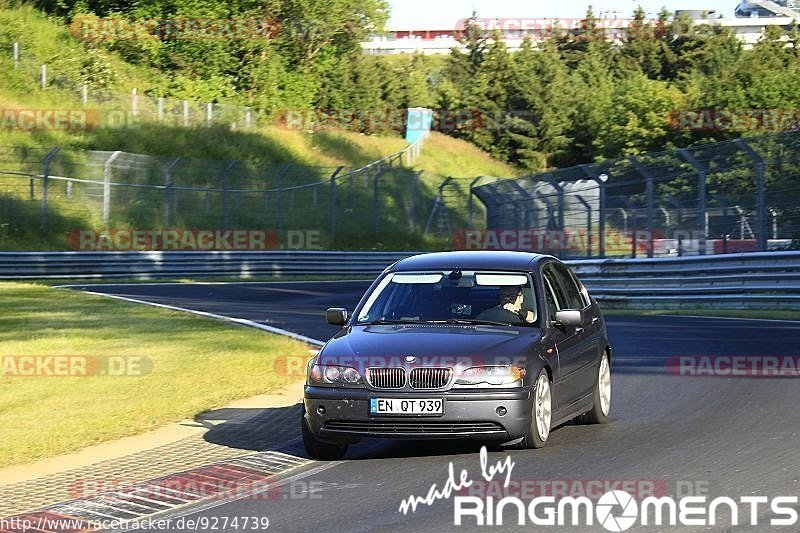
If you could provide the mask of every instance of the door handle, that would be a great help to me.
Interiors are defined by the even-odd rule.
[[[576,327],[575,332],[576,335],[579,335],[584,333],[584,328],[582,327]]]
[[[599,317],[593,317],[591,321],[591,322],[593,325],[598,323],[599,321]]]

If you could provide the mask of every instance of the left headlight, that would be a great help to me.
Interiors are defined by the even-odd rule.
[[[364,381],[360,374],[355,368],[343,366],[313,364],[309,370],[307,384],[311,386],[346,387],[364,387]]]
[[[524,368],[515,366],[479,366],[467,368],[455,379],[455,386],[522,386],[524,377],[527,371]]]

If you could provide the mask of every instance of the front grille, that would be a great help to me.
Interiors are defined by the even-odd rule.
[[[373,421],[329,421],[325,423],[324,428],[332,431],[370,434],[368,433],[399,434],[446,434],[465,435],[479,433],[491,433],[505,431],[500,424],[493,422],[453,422],[431,421]]]
[[[411,371],[409,379],[410,386],[415,389],[436,389],[443,388],[449,381],[451,372],[449,368],[416,368]]]
[[[382,389],[399,389],[404,387],[406,374],[404,368],[369,368],[367,371],[367,379],[371,386]]]

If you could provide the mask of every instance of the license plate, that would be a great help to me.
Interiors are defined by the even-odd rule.
[[[443,399],[409,399],[387,398],[378,398],[372,397],[370,400],[370,413],[378,415],[443,415]]]

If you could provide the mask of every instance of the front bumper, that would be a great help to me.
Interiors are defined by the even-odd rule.
[[[409,439],[469,438],[473,439],[514,440],[526,434],[530,429],[532,408],[532,393],[530,388],[494,390],[488,389],[451,390],[444,392],[405,392],[317,387],[306,386],[304,398],[306,422],[312,433],[322,439],[356,441],[363,437]],[[412,398],[444,398],[444,414],[440,416],[406,415],[400,416],[372,415],[369,411],[369,401],[370,397]],[[504,407],[507,412],[502,416],[497,413],[498,407]]]

